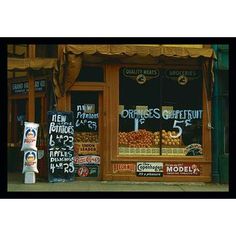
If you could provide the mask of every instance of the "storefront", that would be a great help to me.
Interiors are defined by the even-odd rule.
[[[108,180],[157,181],[202,181],[207,182],[211,181],[212,152],[211,147],[211,93],[213,80],[212,65],[214,54],[213,50],[209,48],[188,48],[161,46],[135,45],[67,45],[64,49],[64,85],[61,90],[63,95],[58,99],[60,110],[73,111],[75,119],[75,160],[79,163],[81,156],[99,156],[99,179]],[[88,169],[78,170],[78,176],[87,176]]]
[[[212,178],[211,117],[211,102],[213,78],[212,68],[214,56],[214,51],[209,48],[200,47],[196,48],[176,46],[160,45],[60,45],[63,49],[60,56],[59,75],[53,83],[51,93],[55,94],[58,111],[73,111],[74,117],[74,155],[75,173],[78,180],[118,180],[141,181],[197,181],[210,182]]]

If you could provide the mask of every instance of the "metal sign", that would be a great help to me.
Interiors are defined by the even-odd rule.
[[[137,162],[137,176],[150,177],[162,177],[163,175],[163,163],[157,162]]]
[[[199,70],[187,70],[173,69],[169,69],[165,71],[166,77],[171,78],[179,78],[180,76],[184,76],[188,78],[199,78],[201,75],[201,71]]]
[[[124,67],[126,68],[121,68],[121,72],[122,76],[126,78],[130,78],[134,80],[136,80],[137,83],[141,85],[146,83],[149,80],[154,78],[158,78],[160,75],[160,74],[159,70],[151,68],[132,68]]]
[[[13,83],[11,85],[11,93],[14,94],[21,94],[28,93],[28,83],[27,81],[23,81],[25,82]],[[44,92],[46,89],[46,80],[36,80],[35,83],[35,92]]]
[[[135,172],[135,164],[131,163],[116,163],[114,164],[113,165],[113,173],[126,172]]]
[[[201,71],[199,70],[185,70],[173,69],[169,69],[165,71],[166,78],[172,79],[173,80],[177,80],[178,84],[182,86],[187,85],[188,82],[195,79],[199,79],[201,75]]]
[[[199,176],[200,174],[200,169],[199,164],[193,163],[165,163],[164,168],[164,175],[175,175],[194,176]]]
[[[91,165],[87,164],[89,165],[75,165],[75,170],[77,178],[78,177],[98,177],[99,175],[99,166],[97,165]]]

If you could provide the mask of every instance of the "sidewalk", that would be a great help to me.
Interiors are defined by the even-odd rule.
[[[52,192],[56,191],[65,192],[124,192],[136,192],[134,191],[143,192],[229,192],[229,185],[225,184],[201,183],[203,182],[194,183],[180,182],[182,183],[168,182],[163,183],[159,182],[140,182],[118,181],[82,181],[76,180],[72,182],[60,183],[49,183],[44,180],[37,180],[35,184],[23,184],[24,176],[21,174],[8,174],[8,192],[20,192],[24,191],[29,192]]]

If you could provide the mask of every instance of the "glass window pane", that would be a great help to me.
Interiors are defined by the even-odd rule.
[[[82,163],[85,157],[89,157],[101,160],[98,156],[100,155],[99,132],[99,119],[98,96],[99,96],[98,92],[71,92],[71,108],[74,113],[74,120],[75,124],[74,127],[75,131],[74,148],[74,158],[75,170],[76,176],[81,177],[98,177],[98,167],[95,165],[89,165]]]
[[[83,66],[81,69],[80,73],[77,79],[77,81],[82,82],[103,82],[104,80],[104,72],[103,67],[84,66]]]
[[[162,155],[170,155],[175,154],[191,156],[202,155],[202,112],[203,114],[202,105],[202,77],[200,71],[190,70],[178,70],[172,69],[170,70],[166,70],[163,80],[162,99],[162,118],[163,116],[162,125]]]
[[[74,113],[75,129],[75,144],[79,144],[74,146],[78,146],[78,147],[82,146],[79,143],[87,143],[89,144],[94,143],[98,143],[98,137],[99,139],[98,133],[99,129],[98,124],[98,120],[99,116],[98,111],[98,93],[96,92],[72,92],[71,95],[71,108]],[[94,153],[92,149],[86,153],[81,149],[79,150],[77,154],[98,154],[97,151],[99,150],[94,150]]]
[[[202,155],[202,117],[203,113],[202,100],[202,79],[201,72],[196,70],[158,70],[150,68],[120,68],[119,113],[119,155],[147,155],[182,156],[198,156]]]
[[[12,142],[19,145],[20,147],[22,140],[24,128],[24,122],[27,121],[27,115],[26,117],[27,111],[26,113],[27,107],[27,100],[25,99],[20,99],[16,100],[13,100],[12,103],[12,124],[15,124],[11,127],[12,137]]]
[[[120,70],[119,107],[119,155],[160,155],[160,75],[158,70],[150,68],[121,68]]]
[[[49,44],[51,45],[45,44],[39,44],[37,45],[36,46],[36,57],[47,58],[57,58],[58,52],[58,45],[54,44]]]

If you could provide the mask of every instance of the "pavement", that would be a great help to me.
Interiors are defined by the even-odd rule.
[[[32,184],[24,184],[24,174],[14,173],[15,174],[10,173],[8,176],[7,192],[12,192],[228,192],[229,188],[228,184],[203,183],[201,182],[141,182],[119,181],[81,181],[77,179],[71,182],[57,183],[50,183],[46,180],[37,178],[36,183]]]

